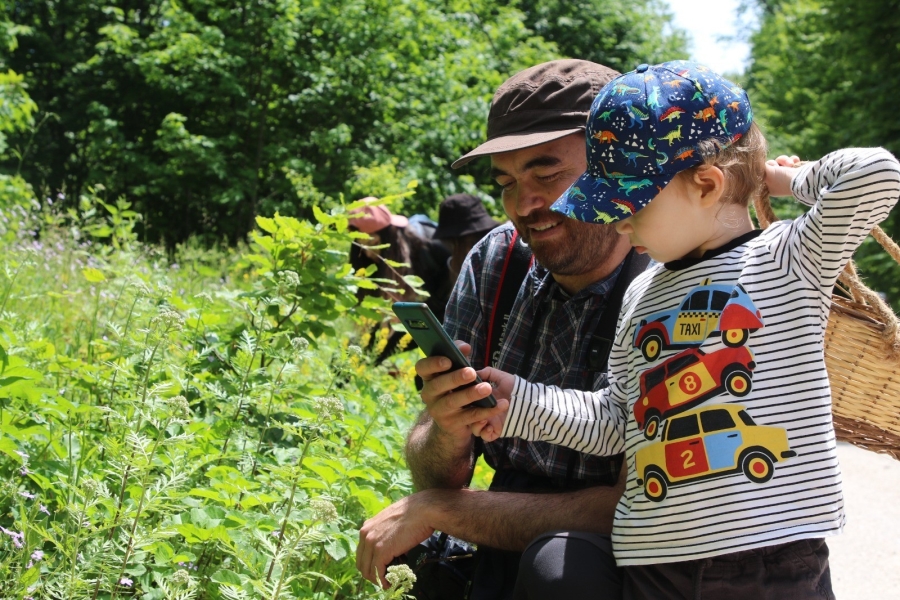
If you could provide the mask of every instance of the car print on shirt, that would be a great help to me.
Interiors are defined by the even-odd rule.
[[[756,366],[753,354],[749,348],[741,346],[736,348],[727,347],[708,353],[699,348],[690,348],[643,372],[640,376],[640,396],[632,409],[638,428],[642,430],[647,439],[655,439],[661,420],[687,410],[723,392],[727,392],[736,397],[746,396],[752,390],[752,372]]]
[[[774,476],[775,464],[797,455],[790,447],[786,430],[779,427],[756,425],[744,406],[733,404],[722,404],[700,408],[670,419],[664,425],[660,441],[649,443],[638,449],[635,455],[635,464],[638,485],[643,487],[644,494],[650,501],[661,502],[666,498],[669,488],[690,482],[742,473],[751,481],[762,485]]]
[[[741,285],[711,284],[708,278],[702,285],[694,288],[689,292],[678,308],[656,313],[639,322],[634,334],[633,347],[640,348],[645,360],[652,362],[658,358],[663,350],[678,349],[700,345],[709,337],[719,333],[725,346],[736,347],[743,345],[751,333],[764,326],[761,314]]]

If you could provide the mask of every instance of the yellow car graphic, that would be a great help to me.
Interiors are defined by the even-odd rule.
[[[669,487],[703,479],[719,477],[741,472],[754,483],[766,483],[774,474],[775,464],[797,455],[789,446],[786,430],[778,427],[756,425],[743,406],[731,404],[709,406],[686,412],[665,422],[660,440],[642,446],[635,454],[635,465],[639,485],[643,486],[645,496],[652,501],[659,502],[665,499]]]

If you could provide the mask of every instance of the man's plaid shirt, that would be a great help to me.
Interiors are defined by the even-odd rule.
[[[591,373],[588,368],[589,338],[596,328],[606,299],[621,269],[571,296],[565,293],[546,269],[535,263],[528,272],[516,298],[505,334],[496,368],[518,375],[529,381],[582,390],[596,390],[606,385],[605,373]],[[444,325],[451,338],[462,340],[472,345],[471,363],[478,369],[486,366],[485,356],[488,324],[514,228],[510,223],[494,229],[472,249],[464,264],[447,306]],[[618,459],[587,455],[553,444],[502,438],[485,446],[485,460],[495,469],[510,469],[550,478],[556,487],[569,488],[580,484],[615,483],[618,472]],[[502,327],[498,321],[493,327]]]

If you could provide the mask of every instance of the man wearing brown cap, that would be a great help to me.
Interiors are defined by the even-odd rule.
[[[601,87],[619,74],[598,64],[576,60],[560,60],[538,65],[512,77],[500,87],[493,98],[488,121],[488,141],[453,163],[454,169],[477,157],[490,156],[494,178],[502,190],[502,202],[511,223],[494,229],[474,247],[464,264],[447,307],[445,326],[452,337],[462,340],[476,369],[489,364],[537,382],[588,390],[605,386],[606,341],[614,328],[623,289],[642,267],[631,252],[629,242],[611,227],[586,224],[550,211],[549,207],[586,169],[584,129],[591,102]],[[447,372],[450,361],[437,357],[420,360],[415,368],[425,383],[421,395],[426,407],[408,439],[407,458],[418,492],[390,506],[363,525],[356,561],[363,575],[373,581],[375,569],[383,576],[387,564],[438,530],[479,545],[471,598],[618,598],[619,581],[608,538],[615,506],[625,483],[619,480],[621,457],[606,458],[581,454],[555,445],[511,439],[482,444],[470,435],[471,416],[465,405],[490,393],[489,383],[453,391],[476,378],[473,368]],[[499,287],[517,239],[528,245],[535,259],[519,286],[509,315],[495,315]],[[467,489],[478,452],[496,470],[490,492]],[[490,344],[488,331],[495,322],[506,325],[496,352]]]

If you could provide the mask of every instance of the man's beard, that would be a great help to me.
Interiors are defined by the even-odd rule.
[[[620,239],[613,225],[597,225],[582,222],[566,217],[555,227],[564,227],[566,234],[562,240],[554,240],[550,242],[538,242],[532,245],[527,227],[528,224],[547,220],[540,215],[531,215],[526,219],[519,218],[516,225],[524,241],[529,244],[538,263],[555,275],[579,275],[595,269],[605,261]]]

